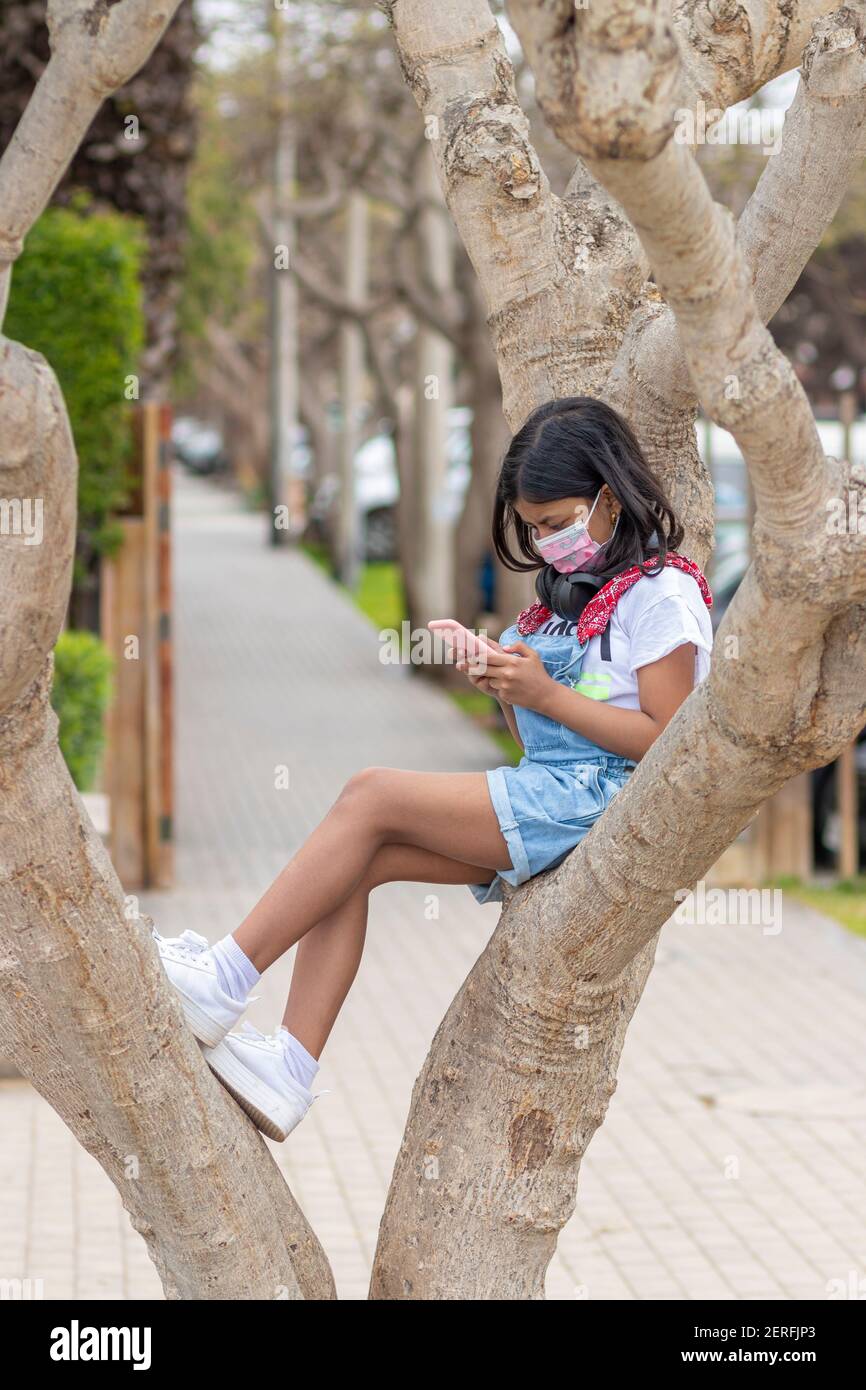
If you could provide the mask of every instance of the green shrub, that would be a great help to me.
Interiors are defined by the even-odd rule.
[[[66,401],[79,459],[77,583],[92,567],[96,555],[113,551],[121,535],[110,519],[127,497],[127,467],[131,451],[131,402],[127,397],[127,379],[137,373],[145,333],[140,274],[144,242],[138,222],[112,211],[90,212],[80,198],[70,207],[50,207],[37,222],[14,269],[4,333],[43,354],[56,374]]]
[[[66,631],[60,635],[54,651],[54,678],[51,698],[53,707],[58,716],[60,748],[76,786],[81,791],[91,790],[98,773],[105,740],[105,714],[111,695],[112,658],[105,644],[91,633],[82,631]]]

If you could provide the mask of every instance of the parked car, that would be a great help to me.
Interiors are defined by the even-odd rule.
[[[359,513],[362,536],[362,553],[367,561],[394,560],[397,556],[397,506],[400,488],[393,434],[383,431],[369,438],[357,451],[354,462],[355,500]],[[445,515],[455,521],[460,515],[470,476],[471,445],[470,432],[472,413],[468,407],[454,407],[448,411],[448,465],[445,490],[442,502]],[[336,504],[339,485],[337,478],[329,476],[319,485],[311,502],[310,515],[314,524],[322,525]]]
[[[175,419],[172,426],[171,439],[176,457],[192,472],[203,475],[209,475],[227,468],[228,460],[221,431],[215,427],[190,416],[180,416]]]

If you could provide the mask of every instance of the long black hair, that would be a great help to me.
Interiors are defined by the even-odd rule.
[[[545,563],[533,544],[531,527],[514,510],[518,498],[533,503],[550,502],[572,497],[594,498],[605,483],[622,506],[613,536],[598,554],[592,573],[610,577],[657,554],[659,559],[652,572],[664,566],[666,554],[679,548],[684,533],[661,486],[648,465],[634,432],[623,417],[607,403],[587,395],[554,399],[535,410],[512,438],[501,466],[494,506],[492,535],[495,552],[505,567],[519,572],[540,569]],[[518,551],[512,549],[512,532]]]

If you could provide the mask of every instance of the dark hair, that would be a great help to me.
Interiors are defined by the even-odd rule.
[[[556,501],[568,497],[595,497],[606,483],[623,508],[610,542],[599,553],[592,573],[612,575],[658,554],[661,569],[667,553],[679,547],[684,533],[662,488],[647,463],[637,439],[626,420],[607,403],[586,395],[553,400],[535,410],[512,438],[500,469],[493,514],[493,545],[498,558],[509,570],[530,571],[545,565],[532,542],[532,530],[514,510],[518,497],[533,503]],[[519,554],[512,551],[510,529],[514,532]]]

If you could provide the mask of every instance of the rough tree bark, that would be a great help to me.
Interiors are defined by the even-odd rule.
[[[0,492],[7,499],[42,503],[44,534],[40,545],[14,533],[0,539],[0,1045],[101,1163],[146,1242],[169,1298],[329,1298],[334,1289],[327,1261],[257,1132],[210,1074],[162,971],[146,918],[128,917],[122,889],[84,809],[57,747],[57,720],[50,706],[51,654],[68,602],[75,530],[76,459],[62,394],[44,358],[0,336]],[[54,0],[47,6],[53,53],[0,166],[0,325],[12,264],[103,99],[142,66],[178,6],[179,0],[120,0],[110,7],[87,0]]]
[[[711,542],[712,494],[694,443],[694,403],[735,434],[755,489],[754,561],[720,629],[709,678],[691,694],[594,830],[562,865],[511,896],[490,942],[443,1020],[417,1085],[381,1228],[371,1290],[373,1298],[539,1298],[558,1232],[574,1208],[580,1160],[610,1101],[628,1023],[651,969],[658,932],[677,904],[784,781],[835,756],[863,723],[866,661],[866,542],[862,534],[827,535],[828,503],[866,494],[863,471],[823,457],[810,407],[795,376],[764,326],[814,248],[864,150],[866,73],[863,7],[849,7],[809,27],[830,5],[740,5],[736,17],[689,2],[676,10],[640,0],[602,0],[576,11],[572,0],[513,0],[508,11],[536,77],[538,99],[552,128],[580,159],[564,199],[553,198],[528,138],[500,35],[484,0],[396,0],[383,6],[392,21],[406,77],[426,120],[439,123],[433,146],[445,195],[484,289],[511,427],[547,398],[580,392],[600,394],[628,414],[687,522],[686,552],[703,564]],[[779,151],[770,162],[738,227],[711,199],[690,148],[673,140],[676,110],[698,98],[723,108],[797,62],[807,39],[800,89]]]

